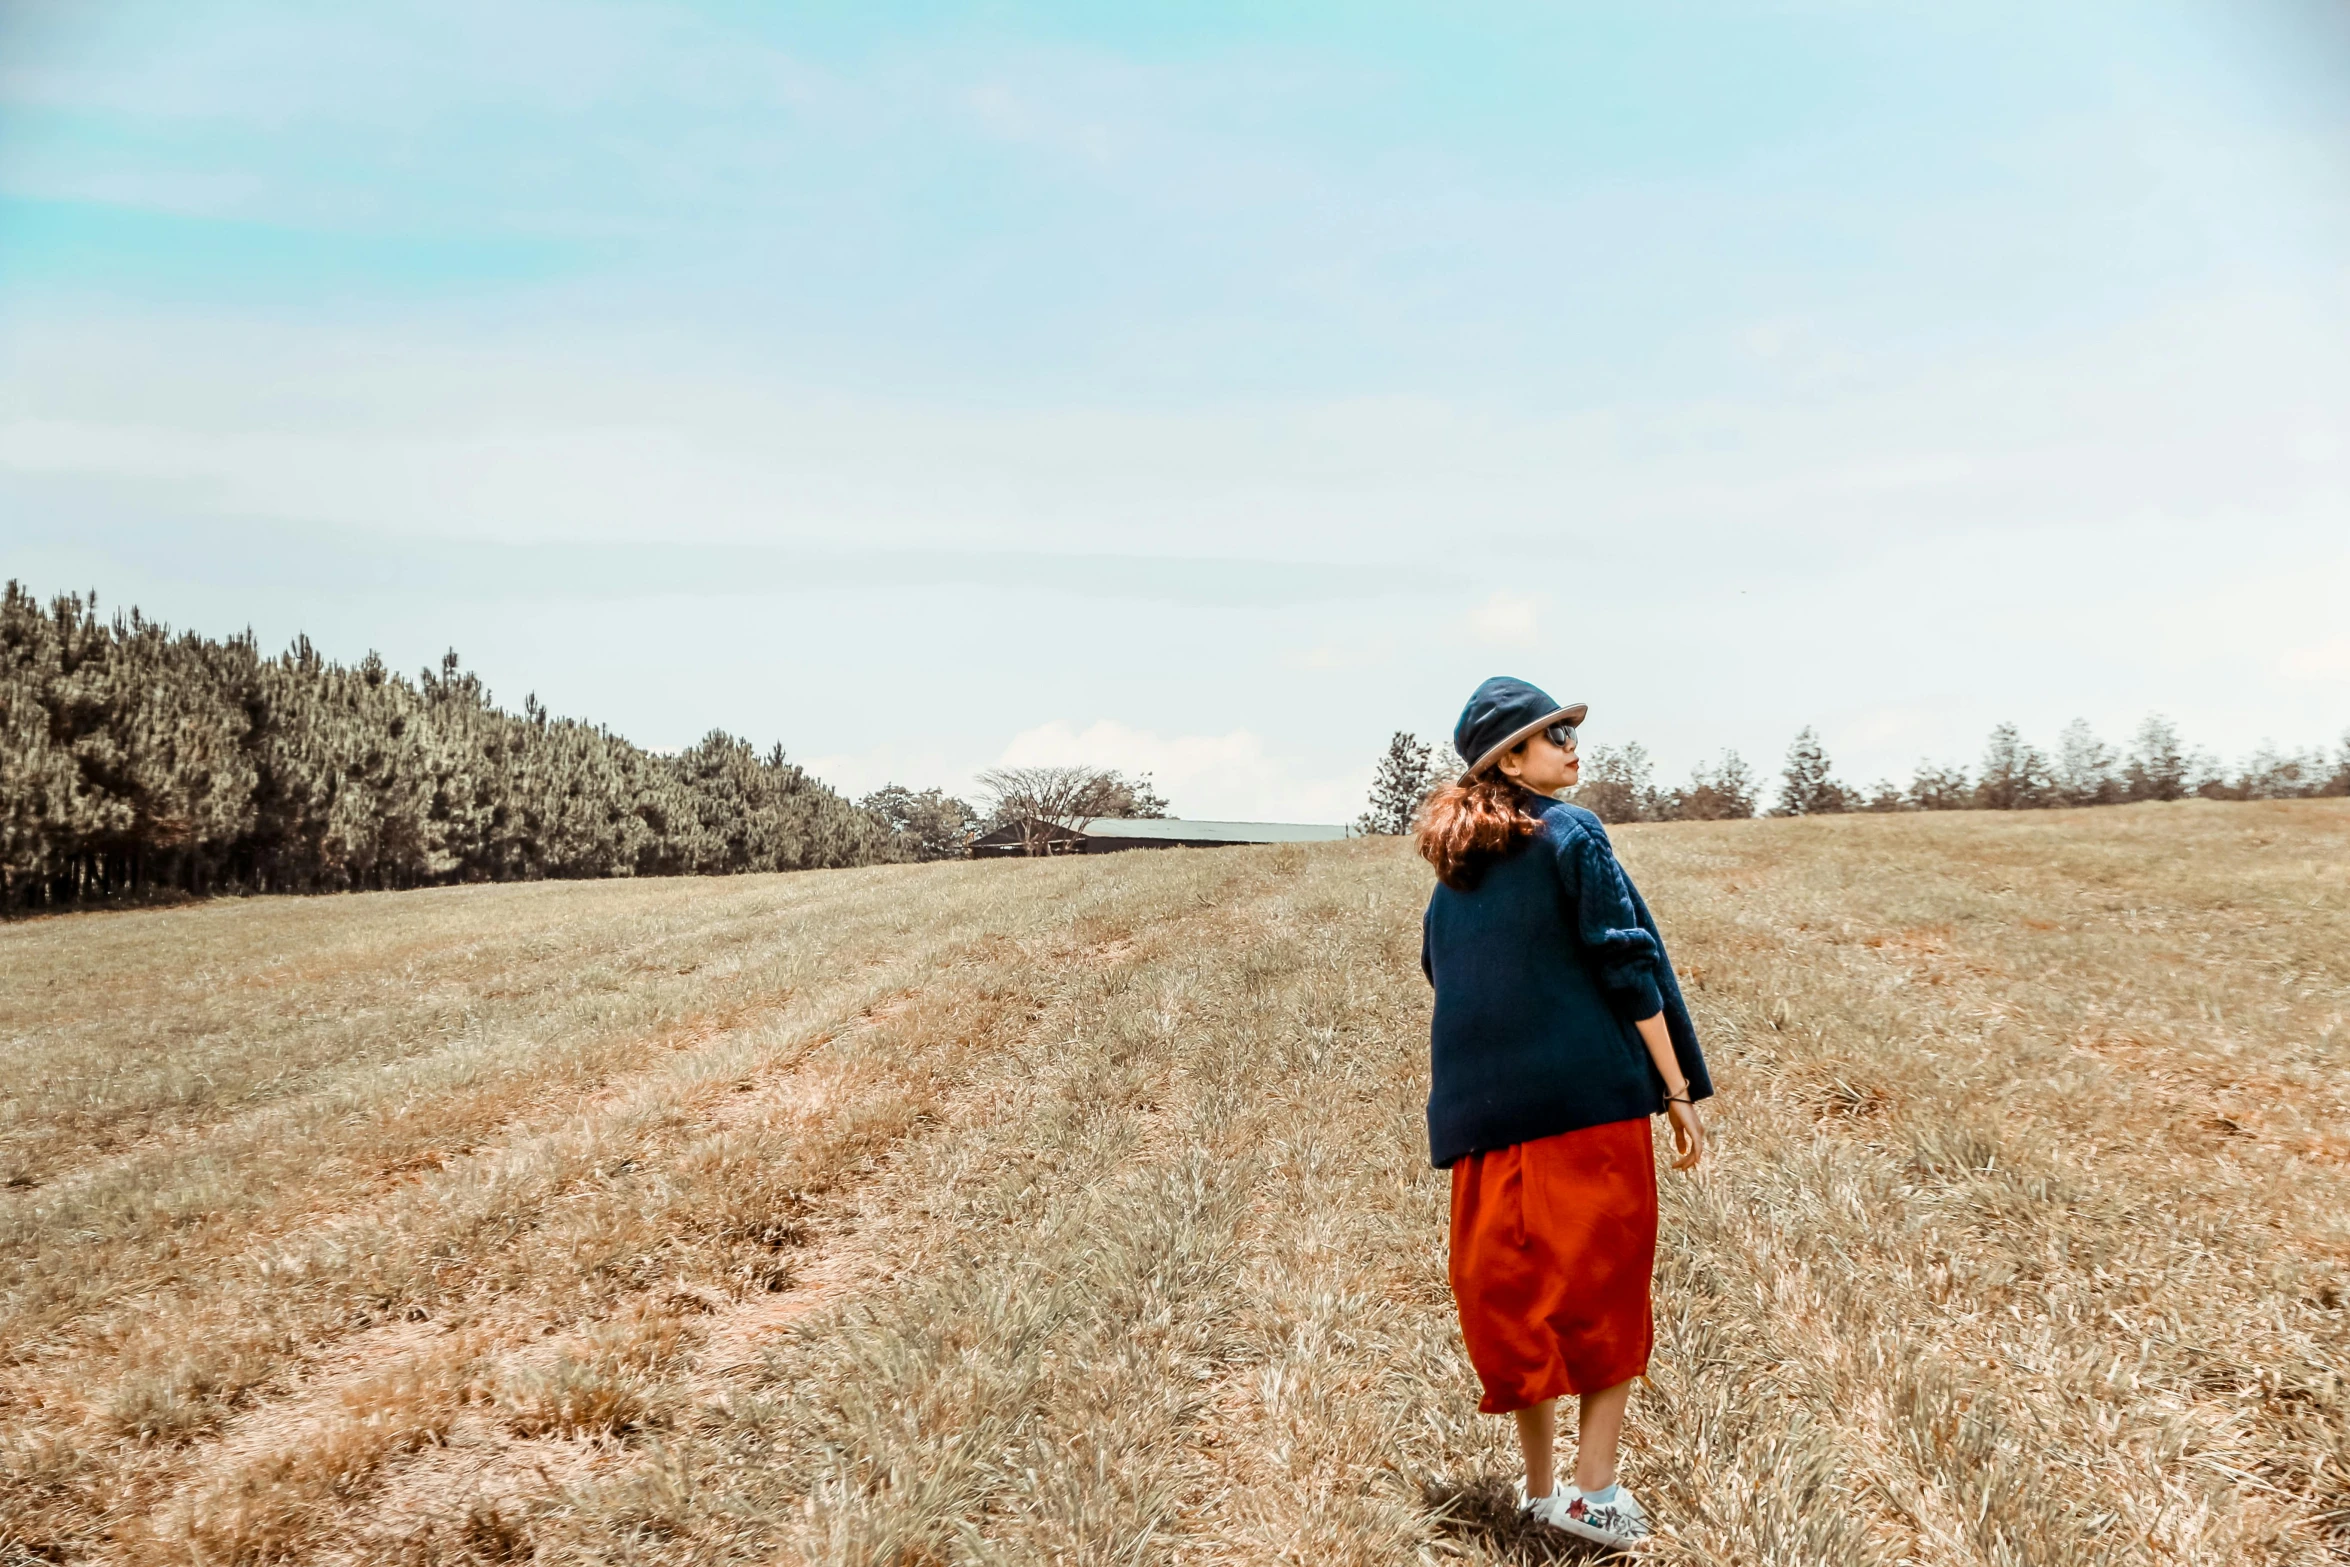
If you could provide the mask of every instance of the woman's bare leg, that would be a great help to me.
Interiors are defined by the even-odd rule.
[[[1587,1492],[1602,1491],[1615,1482],[1620,1436],[1632,1383],[1628,1381],[1581,1397],[1574,1478],[1578,1489]],[[1550,1449],[1545,1442],[1546,1468]]]
[[[1555,1488],[1554,1463],[1557,1400],[1553,1399],[1514,1412],[1525,1460],[1527,1496],[1532,1499],[1550,1496]]]

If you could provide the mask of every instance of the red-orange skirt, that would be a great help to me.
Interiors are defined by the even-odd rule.
[[[1509,1413],[1562,1395],[1593,1393],[1645,1374],[1653,1340],[1650,1291],[1658,1220],[1650,1122],[1646,1118],[1599,1125],[1464,1158],[1453,1165],[1449,1271],[1469,1356],[1483,1385],[1482,1412]]]

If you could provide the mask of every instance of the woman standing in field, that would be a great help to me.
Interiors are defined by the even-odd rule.
[[[1482,1412],[1515,1414],[1526,1463],[1520,1502],[1528,1517],[1606,1545],[1625,1545],[1651,1532],[1643,1510],[1616,1478],[1618,1443],[1633,1379],[1646,1372],[1652,1341],[1650,1287],[1658,1220],[1650,1116],[1669,1115],[1678,1170],[1694,1168],[1705,1147],[1694,1103],[1712,1093],[1704,1061],[1653,918],[1614,856],[1598,817],[1557,798],[1579,780],[1576,734],[1585,706],[1562,707],[1527,682],[1496,676],[1472,694],[1454,734],[1467,773],[1429,799],[1417,843],[1440,877],[1424,919],[1423,967],[1435,989],[1429,1122],[1432,1163],[1453,1173],[1449,1270],[1469,1355],[1483,1385]],[[1557,1399],[1581,1397],[1573,1484],[1556,1485],[1553,1462]]]

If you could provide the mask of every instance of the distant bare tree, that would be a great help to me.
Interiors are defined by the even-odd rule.
[[[1024,854],[1034,855],[1052,853],[1050,827],[1076,832],[1086,821],[1099,817],[1164,818],[1168,801],[1157,795],[1148,774],[1131,781],[1115,770],[1081,765],[996,768],[980,774],[977,780],[989,802],[989,825],[1020,827]]]

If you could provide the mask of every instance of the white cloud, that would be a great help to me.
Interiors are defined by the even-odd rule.
[[[1750,353],[1764,359],[1775,358],[1793,344],[1804,331],[1804,323],[1791,318],[1778,318],[1751,324],[1737,333],[1738,342]]]
[[[1270,754],[1260,736],[1244,728],[1217,735],[1162,735],[1114,720],[1097,720],[1081,729],[1067,720],[1055,720],[1016,734],[996,759],[997,766],[1092,764],[1111,767],[1131,775],[1148,773],[1179,815],[1204,819],[1342,821],[1357,813],[1362,786],[1359,781],[1301,778],[1290,760]]]
[[[2320,416],[2313,416],[2301,425],[2293,436],[2291,443],[2294,455],[2305,464],[2322,467],[2338,462],[2343,454],[2343,444],[2339,431]]]
[[[2282,673],[2299,678],[2350,681],[2350,636],[2338,636],[2290,650],[2278,662]]]
[[[1505,591],[1497,591],[1469,613],[1469,629],[1476,639],[1489,645],[1510,648],[1531,648],[1540,641],[1540,603],[1532,597]]]
[[[792,758],[823,783],[853,800],[893,782],[916,790],[942,786],[950,793],[971,794],[966,781],[973,770],[967,756],[954,756],[936,747],[915,747],[887,741],[864,750]]]
[[[1002,140],[1061,151],[1097,168],[1111,164],[1118,154],[1116,140],[1110,129],[1097,121],[1072,121],[1002,82],[990,82],[970,89],[965,98],[970,114],[986,134]]]
[[[1857,463],[1836,473],[1826,484],[1836,489],[1863,492],[1949,486],[1977,475],[1980,464],[1964,455],[1921,453],[1889,461],[1870,461]]]
[[[1289,667],[1318,672],[1337,672],[1364,669],[1387,664],[1394,658],[1395,648],[1391,641],[1381,638],[1357,642],[1324,642],[1287,654],[1283,660]]]

